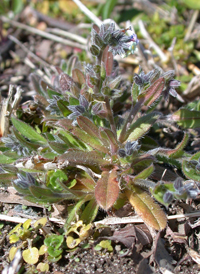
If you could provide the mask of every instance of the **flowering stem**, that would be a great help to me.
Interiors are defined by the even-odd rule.
[[[105,96],[105,104],[107,113],[107,117],[110,123],[111,129],[115,135],[116,136],[117,136],[116,129],[116,128],[113,115],[110,105],[108,96]]]
[[[94,88],[94,93],[99,93],[101,88],[102,83],[101,78],[101,70],[100,68],[98,72],[96,72],[97,80],[98,78],[98,83]],[[101,67],[101,62],[103,51],[100,51],[99,55],[98,56],[97,58],[96,56],[96,65],[97,65]]]

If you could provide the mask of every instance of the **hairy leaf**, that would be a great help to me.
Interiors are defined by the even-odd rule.
[[[40,80],[41,80],[40,76],[36,75],[38,74],[31,73],[30,75],[30,79],[35,91],[40,95],[44,96],[45,98],[47,95],[46,93],[40,84]]]
[[[138,100],[141,100],[139,99],[144,98],[144,105],[149,106],[157,100],[160,96],[161,95],[165,85],[165,81],[164,77],[162,77],[157,80],[148,88],[140,95],[138,96]]]
[[[63,100],[58,100],[57,103],[57,105],[59,109],[65,118],[67,116],[72,112],[66,107],[70,104],[69,103]]]
[[[179,110],[172,114],[172,117],[171,115],[172,120],[176,121],[178,125],[184,128],[196,128],[200,127],[200,113],[199,111],[191,110],[184,108],[179,109]]]
[[[135,176],[134,180],[139,179],[145,179],[149,177],[152,173],[154,171],[154,167],[152,163],[150,166],[145,169]]]
[[[143,219],[145,223],[157,230],[161,230],[165,228],[167,224],[167,219],[165,215],[165,214],[160,207],[146,191],[137,186],[132,186],[132,190],[126,190],[125,193],[128,198],[129,201],[134,208],[138,215]]]
[[[40,145],[29,142],[21,135],[19,133],[15,128],[13,128],[13,132],[15,136],[22,145],[26,147],[30,150],[34,150],[36,151],[39,147]]]
[[[84,224],[88,224],[92,222],[95,218],[98,212],[99,206],[98,207],[97,203],[95,199],[93,199],[88,202],[90,203],[88,203],[80,217],[80,218],[83,222]]]
[[[84,203],[85,203],[90,200],[91,200],[91,195],[86,195],[86,196],[78,201],[72,208],[68,213],[68,217],[65,223],[65,229],[67,229],[70,225],[71,227],[71,222],[75,220],[77,216],[78,213],[79,215],[79,212]]]
[[[106,153],[108,152],[107,148],[104,146],[100,140],[101,139],[97,139],[96,134],[97,133],[93,134],[92,133],[93,128],[96,133],[96,127],[92,122],[88,122],[89,119],[86,118],[86,119],[82,117],[83,118],[78,117],[81,119],[77,119],[79,122],[82,129],[81,129],[77,127],[73,126],[71,121],[67,119],[64,119],[58,122],[57,125],[59,125],[71,132],[71,133],[83,142],[87,144],[93,148],[103,152]],[[88,124],[88,125],[85,124],[87,120]]]
[[[118,144],[117,139],[113,132],[109,129],[102,128],[101,130],[100,128],[100,134],[102,138],[102,140],[104,139],[107,143],[107,145],[108,143],[111,150],[112,155],[113,154],[117,153],[118,149],[119,149],[119,145]]]
[[[29,188],[31,193],[38,199],[41,201],[47,201],[49,203],[53,203],[58,202],[65,199],[73,199],[76,197],[71,193],[64,193],[52,191],[51,189],[39,187],[40,186],[30,186]]]
[[[79,181],[80,181],[80,183],[84,185],[88,190],[93,191],[94,191],[95,186],[96,184],[92,177],[85,171],[83,170],[79,171],[81,172],[77,172],[76,176],[76,180]]]
[[[16,161],[16,157],[9,157],[5,155],[1,154],[0,155],[0,164],[10,164]]]
[[[177,145],[175,149],[171,149],[173,150],[168,154],[170,158],[176,159],[181,157],[182,156],[184,152],[183,150],[187,144],[188,143],[189,135],[186,133],[185,132],[183,140]]]
[[[106,166],[110,164],[110,161],[107,160],[103,158],[101,153],[99,153],[96,151],[88,151],[74,150],[72,149],[60,156],[58,158],[59,161],[68,161],[70,165],[76,165],[101,166]]]
[[[192,156],[189,160],[183,160],[182,165],[182,170],[185,176],[189,179],[191,179],[195,181],[200,182],[200,174],[199,170],[195,168],[195,166],[191,164],[191,161],[197,161],[197,163],[200,157],[200,152],[198,152]]]
[[[66,151],[66,150],[70,147],[66,144],[55,142],[50,142],[48,143],[50,147],[53,151],[58,153],[61,154],[65,153]]]
[[[47,144],[47,140],[40,134],[36,132],[33,128],[24,122],[23,122],[19,120],[14,117],[12,117],[11,120],[14,126],[22,135],[26,137],[31,141],[35,143],[39,143],[44,145]]]
[[[131,125],[127,131],[125,137],[126,135],[125,140],[128,138],[128,141],[135,141],[142,137],[148,131],[161,115],[160,113],[156,112],[155,113],[151,113],[141,116],[143,117],[138,118],[136,122]]]
[[[117,177],[117,173],[116,170],[113,169],[111,172],[107,171],[103,171],[101,177],[97,182],[95,190],[95,197],[97,202],[99,206],[106,210],[113,206],[113,205],[117,199],[119,194],[119,185]]]
[[[92,136],[97,138],[101,137],[99,135],[99,130],[97,126],[89,119],[88,118],[83,116],[79,116],[77,119],[78,124],[80,127],[81,128],[87,133]]]
[[[72,77],[74,81],[75,82],[79,84],[81,87],[84,83],[85,85],[85,78],[83,73],[78,69],[73,69],[72,73]]]

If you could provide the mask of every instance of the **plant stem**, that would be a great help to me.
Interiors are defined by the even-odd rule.
[[[109,100],[108,96],[105,96],[105,104],[107,113],[107,117],[110,123],[111,129],[113,132],[115,136],[117,136],[116,129],[116,128],[113,115],[112,110],[110,106]]]
[[[119,137],[119,140],[122,144],[126,139],[126,132],[128,129],[128,128],[132,122],[135,116],[141,107],[141,106],[143,103],[145,99],[145,97],[141,98],[134,106],[132,106],[128,117],[127,120],[126,120]]]

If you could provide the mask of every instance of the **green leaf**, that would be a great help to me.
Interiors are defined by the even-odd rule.
[[[184,149],[187,144],[189,139],[189,135],[186,133],[184,133],[184,137],[182,141],[177,145],[175,149],[171,149],[173,150],[168,154],[170,158],[176,159],[181,157],[184,153],[183,149]]]
[[[157,120],[161,115],[160,113],[156,112],[152,113],[151,113],[144,115],[136,120],[136,122],[131,125],[127,131],[123,140],[125,141],[127,139],[132,142],[137,140],[147,133],[147,132]]]
[[[58,100],[57,103],[57,105],[59,109],[65,118],[67,116],[72,112],[66,107],[70,104],[68,102],[61,99],[62,100]]]
[[[196,0],[182,0],[186,5],[188,7],[192,9],[199,10],[200,10],[200,2]]]
[[[21,135],[19,133],[15,128],[13,128],[13,132],[15,136],[22,145],[26,147],[30,150],[32,150],[36,151],[40,146],[37,144],[36,144],[29,142]]]
[[[88,201],[89,200],[91,200],[91,195],[88,195],[78,201],[68,213],[68,217],[65,224],[65,229],[67,229],[70,225],[71,227],[71,222],[75,220],[77,218],[77,214],[79,214],[80,209],[84,203]]]
[[[131,186],[131,190],[125,190],[125,193],[129,201],[134,208],[138,215],[143,219],[145,223],[157,230],[162,230],[166,227],[167,223],[167,219],[165,215],[165,214],[160,207],[146,191],[137,186]]]
[[[33,248],[29,248],[25,250],[22,252],[22,256],[25,262],[29,264],[36,264],[38,261],[39,257],[39,253],[37,248],[35,247],[31,247]]]
[[[157,183],[155,187],[152,189],[150,189],[151,192],[156,200],[162,204],[166,206],[170,205],[168,203],[164,203],[163,198],[164,195],[168,190],[172,192],[175,192],[174,185],[173,183],[164,183],[166,184],[161,183]]]
[[[61,97],[61,94],[58,92],[57,92],[51,88],[47,88],[47,93],[50,99],[53,99],[53,95],[56,95]]]
[[[131,90],[131,92],[133,103],[136,103],[137,101],[138,96],[140,91],[139,86],[134,83],[133,84]]]
[[[52,257],[55,257],[56,258],[61,255],[63,251],[58,249],[56,249],[52,246],[50,246],[47,250],[48,254]]]
[[[98,212],[99,206],[98,206],[96,201],[97,200],[93,199],[88,202],[90,203],[88,203],[80,217],[80,219],[84,222],[82,223],[88,224],[92,222],[95,218]]]
[[[110,17],[110,15],[114,8],[117,2],[117,0],[107,0],[104,6],[102,13],[103,20],[104,20]]]
[[[39,187],[40,186],[30,186],[29,188],[32,195],[41,201],[52,203],[58,202],[65,199],[72,199],[76,198],[71,192],[67,193],[52,191],[51,189]]]
[[[2,183],[8,183],[16,179],[17,179],[17,175],[13,173],[0,173],[0,183],[4,182]]]
[[[10,164],[16,161],[16,158],[14,157],[12,158],[2,154],[0,154],[0,164]]]
[[[195,111],[184,108],[181,108],[173,114],[172,115],[171,117],[173,121],[176,121],[178,125],[184,128],[199,128],[200,126],[200,111]]]
[[[151,175],[154,170],[154,167],[152,163],[151,165],[142,171],[134,177],[134,180],[141,179],[145,179],[149,177]]]
[[[35,131],[32,127],[25,123],[19,120],[14,117],[12,117],[11,120],[14,126],[22,135],[26,137],[31,141],[35,143],[39,143],[43,145],[48,143],[47,142],[46,139],[41,135]]]
[[[113,169],[111,172],[107,171],[103,171],[101,175],[101,177],[97,182],[95,189],[95,197],[98,205],[104,209],[104,210],[108,210],[109,208],[113,206],[117,199],[119,194],[119,183],[117,178],[117,174],[116,170]]]
[[[189,179],[191,179],[195,181],[200,182],[200,173],[196,168],[195,170],[195,166],[191,165],[190,161],[194,160],[198,161],[200,157],[200,152],[198,152],[192,156],[189,160],[183,160],[182,166],[182,170],[185,176]]]
[[[53,151],[59,153],[57,154],[62,154],[70,147],[66,144],[55,142],[50,142],[48,143],[50,147]]]
[[[56,249],[58,249],[62,244],[64,240],[64,239],[63,235],[59,235],[54,234],[50,235],[47,235],[47,236],[44,241],[44,244],[48,247],[52,247]],[[52,256],[54,255],[49,254]]]
[[[65,142],[68,147],[73,148],[83,148],[83,147],[78,141],[71,133],[64,130],[59,130],[59,132],[58,137]]]
[[[23,0],[13,0],[12,3],[12,10],[15,14],[20,13],[23,8]]]
[[[74,127],[72,131],[72,134],[78,138],[84,143],[89,145],[91,147],[99,151],[106,153],[108,152],[108,149],[102,144],[100,140],[95,137],[94,137],[90,135],[89,135],[82,130],[76,127]]]

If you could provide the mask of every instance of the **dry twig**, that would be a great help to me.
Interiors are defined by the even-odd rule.
[[[44,37],[50,40],[52,40],[59,43],[73,47],[79,48],[85,50],[86,50],[86,46],[60,37],[46,32],[32,27],[26,25],[10,19],[4,16],[2,16],[0,17],[3,22],[6,22],[10,24],[15,27],[23,29],[34,34],[38,35],[42,37]]]

